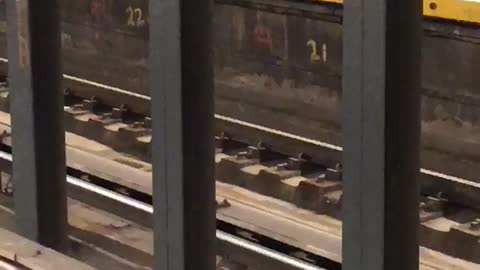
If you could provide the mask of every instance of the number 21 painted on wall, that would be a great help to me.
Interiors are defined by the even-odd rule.
[[[322,55],[320,56],[317,51],[317,42],[312,39],[311,39],[307,41],[307,47],[311,47],[310,60],[312,62],[317,62],[321,60],[324,63],[328,62],[327,61],[327,47],[325,43],[322,44]]]

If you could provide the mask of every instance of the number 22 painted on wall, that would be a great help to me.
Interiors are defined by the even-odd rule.
[[[143,18],[143,13],[141,9],[139,8],[135,8],[135,9],[131,6],[130,6],[126,9],[126,13],[128,13],[128,17],[127,24],[129,26],[135,26],[140,27],[144,25],[145,24],[145,20]],[[136,17],[136,21],[135,19]]]

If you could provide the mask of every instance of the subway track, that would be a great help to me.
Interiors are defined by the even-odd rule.
[[[94,96],[90,99],[79,98],[69,89],[66,93],[66,122],[67,130],[79,134],[110,146],[117,150],[129,153],[144,161],[149,161],[150,152],[150,118],[139,114],[131,114],[128,108],[123,108],[121,104],[116,108],[103,103]],[[215,114],[216,122],[216,132],[222,140],[227,139],[249,145],[254,145],[261,143],[268,147],[269,151],[281,153],[290,156],[305,155],[311,161],[332,168],[338,167],[341,162],[341,146],[323,142],[240,120],[223,115]],[[471,207],[476,208],[480,206],[480,184],[476,181],[457,177],[432,170],[421,168],[421,174],[422,188],[426,194],[436,194],[441,192],[445,198],[454,202]],[[72,80],[113,92],[119,95],[130,95],[134,98],[151,99],[148,97],[124,90],[81,79],[68,75],[63,76],[68,80]],[[5,87],[4,93],[0,98],[0,108],[8,112],[8,91]]]
[[[118,107],[113,107],[94,96],[89,99],[77,96],[75,91],[70,89],[66,91],[65,101],[66,130],[109,146],[119,151],[133,156],[143,161],[149,162],[150,156],[150,139],[151,119],[147,115],[134,113],[128,108],[119,103],[126,98],[139,98],[145,101],[144,106],[148,104],[150,97],[68,75],[64,75],[65,79],[100,89],[97,91],[109,91],[121,97],[117,100]],[[295,158],[301,156],[300,163],[316,164],[330,171],[340,170],[342,159],[342,150],[341,146],[336,145],[255,124],[215,113],[216,140],[219,147],[242,146],[254,152],[256,147],[260,155],[291,157]],[[427,196],[442,194],[442,198],[453,203],[480,210],[480,183],[476,180],[471,180],[425,168],[422,168],[420,177],[422,193]],[[8,87],[5,87],[0,98],[0,109],[8,112]]]
[[[299,211],[307,211],[313,215],[323,215],[339,220],[341,215],[341,168],[342,150],[340,146],[331,144],[243,121],[223,115],[215,114],[216,124],[216,178],[218,183],[239,187],[298,207]],[[480,263],[480,245],[477,240],[480,234],[480,226],[476,226],[480,219],[480,186],[478,182],[460,178],[426,169],[421,169],[422,202],[420,206],[421,219],[422,245],[429,248],[457,257]],[[135,113],[120,104],[116,108],[93,96],[89,100],[76,95],[74,90],[70,89],[65,92],[65,115],[67,131],[74,133],[103,144],[147,164],[150,159],[151,120],[148,115]],[[144,203],[150,201],[151,186],[135,187],[111,179],[107,180],[91,174],[88,179],[95,179],[107,188],[116,190],[124,194],[140,198]],[[144,104],[148,104],[150,97],[68,75],[63,75],[66,80],[111,92],[116,95],[143,100]],[[8,86],[6,82],[0,90],[0,109],[8,112]],[[304,250],[298,254],[311,259],[316,256],[317,260],[322,257],[310,251],[307,257]],[[149,224],[149,218],[142,217],[143,222]],[[70,169],[72,173],[80,173],[83,178],[84,173]],[[8,145],[8,132],[3,141]],[[143,216],[132,213],[133,217]],[[104,202],[99,196],[97,201]],[[144,183],[152,180],[144,179]]]
[[[280,202],[285,202],[294,207],[302,216],[294,212],[290,218],[313,220],[320,216],[330,218],[326,223],[339,220],[341,205],[341,147],[302,137],[220,115],[215,115],[217,132],[216,141],[216,173],[219,208],[230,208],[233,201],[248,205],[259,198],[239,195],[246,191]],[[81,179],[86,179],[107,190],[112,190],[145,204],[151,202],[151,177],[149,173],[150,118],[143,115],[133,114],[120,106],[114,109],[93,98],[85,100],[67,92],[65,112],[67,130],[111,147],[132,157],[134,161],[119,162],[135,168],[147,167],[128,181],[120,177],[107,177],[101,172],[103,168],[88,172],[83,169],[92,165],[82,162],[70,167],[69,172]],[[421,230],[421,242],[422,246],[456,257],[480,263],[480,246],[478,240],[480,233],[478,203],[479,183],[422,169],[422,202],[420,206]],[[218,224],[255,242],[262,238],[262,244],[320,265],[328,264],[330,270],[336,268],[341,257],[337,246],[336,254],[318,252],[318,248],[288,244],[288,240],[279,241],[278,235],[261,235],[256,229],[244,230],[252,226],[233,225],[224,220]],[[105,196],[70,183],[75,192],[70,192],[71,196],[85,198],[98,205],[107,205],[108,211],[124,208],[107,200]],[[145,225],[151,226],[151,219],[143,214],[132,210],[119,213]],[[8,88],[5,84],[0,104],[3,110],[8,111]],[[7,150],[9,144],[8,127],[2,140]],[[9,125],[8,115],[3,113],[2,123]],[[264,205],[263,210],[269,211],[271,205]],[[257,204],[262,205],[264,200],[259,200]],[[241,192],[235,191],[236,187],[241,188]],[[331,249],[325,245],[324,250]],[[245,260],[246,256],[240,256]]]
[[[294,210],[278,200],[256,194],[225,183],[217,183],[217,200],[218,204],[217,215],[217,238],[221,257],[218,269],[245,269],[246,264],[254,269],[301,269],[316,270],[323,266],[327,269],[340,269],[339,262],[341,261],[339,232],[341,228],[340,224],[325,216]],[[68,164],[69,168],[67,180],[69,187],[69,196],[73,199],[113,213],[145,226],[151,227],[151,193],[140,192],[137,185],[147,187],[149,179],[139,178],[136,186],[131,180],[127,185],[109,177],[100,178],[94,170],[103,170],[103,164],[96,162],[97,169],[85,164],[82,160],[95,158],[90,153],[82,158],[72,154],[72,146],[68,145],[67,150]],[[470,270],[476,269],[477,265],[447,256],[422,247],[420,269],[425,270],[445,270],[449,269]],[[4,145],[0,158],[3,162],[1,169],[8,173],[11,157],[8,146]],[[106,174],[114,172],[122,175],[124,181],[128,180],[129,174],[115,168],[111,168]],[[125,164],[116,163],[120,168]],[[133,171],[140,168],[128,168]],[[3,139],[8,142],[8,136]]]
[[[338,44],[342,42],[341,12],[336,6],[331,15],[338,19],[312,25],[309,18],[295,20],[297,9],[289,19],[275,6],[259,1],[269,13],[274,13],[275,36],[285,43],[274,51],[283,52],[282,57],[274,56],[271,34],[257,10],[225,10],[220,15],[231,19],[232,25],[254,30],[254,39],[269,39],[270,54],[264,49],[266,58],[276,58],[273,69],[282,66],[284,70],[269,71],[265,63],[260,73],[251,74],[250,64],[238,70],[227,67],[238,59],[226,60],[222,50],[218,61],[228,63],[214,82],[227,83],[215,100],[219,114],[211,115],[215,120],[215,150],[215,175],[209,176],[216,187],[217,240],[219,244],[217,270],[250,269],[282,269],[331,270],[342,269],[342,209],[350,197],[344,197],[343,189],[350,182],[342,176],[341,116],[341,71],[330,69],[341,65],[342,52]],[[147,58],[142,52],[147,52],[148,35],[135,35],[131,41],[138,41],[135,56],[146,57],[128,64],[138,72],[119,73],[120,65],[109,71],[87,68],[90,61],[106,65],[127,60],[130,44],[125,37],[128,32],[110,31],[111,35],[103,38],[101,32],[112,30],[118,22],[110,21],[110,29],[94,29],[101,24],[84,20],[81,26],[74,21],[82,16],[69,16],[72,9],[62,10],[62,18],[73,18],[67,23],[74,31],[61,33],[62,45],[70,50],[77,48],[79,53],[69,59],[82,58],[82,53],[94,55],[111,52],[109,64],[99,59],[85,59],[81,67],[71,60],[63,77],[66,81],[64,114],[67,132],[78,137],[67,136],[67,173],[66,180],[69,195],[68,208],[72,199],[125,219],[131,222],[107,222],[96,231],[99,235],[106,226],[134,242],[136,235],[120,232],[134,223],[152,230],[153,199],[158,189],[152,190],[157,180],[152,178],[152,139],[152,119],[149,113],[150,101],[149,90],[155,91],[155,85],[148,87]],[[446,269],[471,270],[480,268],[480,179],[472,169],[480,163],[480,141],[464,136],[442,136],[450,130],[437,124],[452,124],[473,136],[475,109],[449,99],[439,103],[436,97],[427,96],[429,109],[435,109],[430,120],[428,113],[422,114],[422,139],[427,138],[431,144],[422,143],[420,154],[437,152],[432,163],[422,160],[418,180],[421,191],[417,214],[417,199],[411,213],[419,217],[420,223],[414,218],[413,228],[420,230],[420,258],[414,253],[422,270]],[[11,200],[12,195],[28,201],[30,196],[20,196],[21,179],[11,176],[12,150],[18,155],[33,151],[38,155],[24,166],[24,171],[43,158],[28,145],[43,145],[37,140],[11,149],[9,94],[21,89],[9,91],[6,79],[0,90],[0,193]],[[131,12],[127,27],[138,10],[139,18],[133,24],[147,30],[142,13],[148,9],[135,7],[126,8]],[[304,40],[312,52],[309,58],[287,41]],[[145,258],[136,260],[145,266],[139,269],[151,269],[153,247]],[[336,41],[332,44],[311,35],[325,32]],[[105,8],[104,2],[91,4],[90,16]],[[289,65],[299,59],[310,68],[301,71]],[[441,106],[449,102],[459,106],[455,115]],[[15,109],[32,102],[30,96],[24,100],[15,99]],[[440,164],[450,164],[451,158],[460,157],[461,161],[444,170]],[[138,93],[100,83],[100,81],[129,87]],[[266,93],[274,83],[281,90],[276,92]],[[23,172],[15,160],[14,176]],[[33,120],[45,113],[34,109]],[[20,56],[20,68],[30,63]],[[251,82],[268,89],[252,89]],[[51,149],[53,156],[59,156],[51,148],[44,151],[45,158]],[[293,35],[302,27],[305,31],[300,36]],[[323,96],[331,109],[324,110]],[[224,108],[235,103],[239,106],[229,110]],[[255,114],[262,110],[263,116],[256,119]],[[238,6],[246,6],[240,1],[232,1]],[[240,31],[238,39],[243,39],[245,31]],[[387,208],[386,216],[396,216]],[[462,167],[471,169],[457,174]],[[317,55],[317,48],[322,48],[322,55]],[[332,27],[320,29],[330,22]],[[42,129],[48,130],[48,120]],[[196,135],[191,129],[187,135]],[[70,74],[83,74],[81,78]],[[42,130],[41,124],[33,127]],[[227,23],[214,21],[228,27]],[[299,94],[297,101],[291,97]],[[156,108],[155,97],[151,103]],[[110,236],[110,229],[103,234]],[[0,59],[5,65],[8,59]],[[188,116],[183,123],[188,125]],[[412,180],[418,181],[414,173]],[[129,84],[121,83],[124,78]],[[329,50],[327,62],[327,42]],[[290,102],[297,104],[284,106]]]
[[[110,183],[96,176],[74,169],[70,167],[66,179],[68,186],[69,196],[81,201],[109,211],[114,212],[120,208],[124,211],[135,212],[133,215],[125,215],[133,221],[151,228],[151,216],[153,212],[153,207],[151,204],[151,196],[147,196],[124,187]],[[297,258],[283,251],[288,250],[297,250],[284,243],[250,232],[251,237],[263,238],[263,241],[258,241],[252,242],[241,235],[247,231],[230,224],[220,221],[217,226],[217,230],[216,234],[218,245],[222,247],[221,256],[227,258],[243,257],[242,263],[248,263],[249,266],[264,266],[270,269],[324,270],[325,268],[313,264],[300,258]],[[12,157],[8,146],[4,146],[4,151],[0,151],[0,158],[3,162],[2,171],[10,171],[4,164],[11,163]],[[236,270],[240,262],[235,262],[225,259],[220,259],[218,262],[220,269]],[[339,264],[320,257],[315,260],[318,264],[325,265],[330,269],[340,269]],[[2,185],[2,194],[9,196],[13,196],[12,190],[6,191]],[[245,256],[253,256],[257,258],[246,261]],[[10,268],[13,269],[25,269],[23,268]]]

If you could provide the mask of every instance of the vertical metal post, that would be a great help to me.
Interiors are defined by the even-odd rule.
[[[420,122],[420,74],[421,0],[347,0],[344,6],[343,87],[344,111],[343,142],[344,146],[343,261],[343,270],[409,270],[418,269],[418,237],[417,232],[419,224],[418,209],[419,138]]]
[[[150,2],[150,88],[152,111],[152,149],[154,212],[155,270],[206,270],[215,269],[215,207],[213,123],[213,97],[211,35],[212,1],[163,0]]]
[[[10,110],[12,121],[13,165],[14,195],[17,229],[23,236],[55,249],[63,249],[66,244],[67,217],[65,171],[65,139],[63,123],[63,94],[61,90],[61,80],[59,10],[57,0],[7,0],[7,35],[9,64],[10,94]]]

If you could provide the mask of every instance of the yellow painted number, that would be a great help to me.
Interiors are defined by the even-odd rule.
[[[130,6],[126,9],[126,13],[128,13],[127,25],[129,26],[138,27],[145,25],[145,21],[143,18],[143,13],[141,9],[139,8],[134,8],[131,6]]]
[[[327,46],[324,42],[322,45],[322,59],[323,63],[326,63],[327,61]]]
[[[308,41],[306,45],[311,48],[310,61],[312,62],[316,62],[322,60],[323,63],[326,63],[327,59],[327,48],[325,43],[322,44],[322,55],[320,56],[317,51],[317,42],[312,39],[308,40]]]

